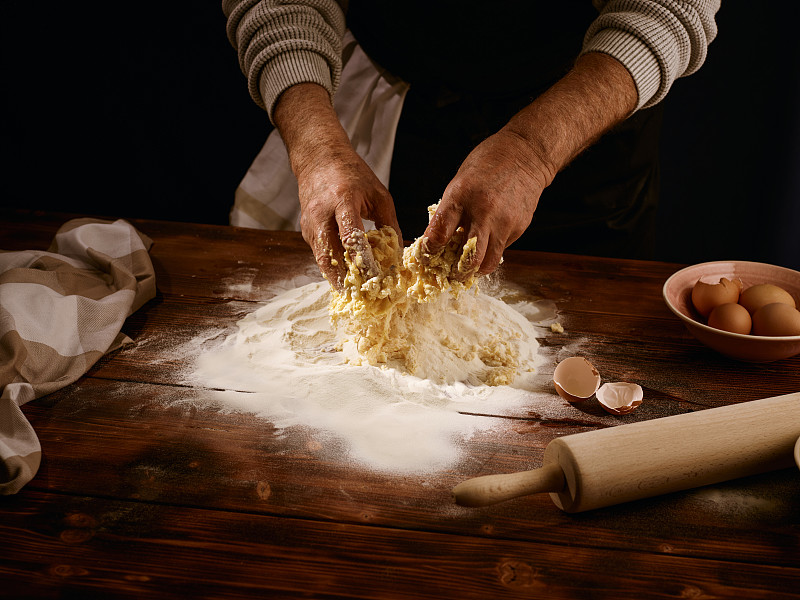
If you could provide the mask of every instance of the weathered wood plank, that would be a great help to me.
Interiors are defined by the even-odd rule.
[[[78,383],[23,407],[43,442],[44,463],[35,480],[16,497],[0,499],[0,593],[23,597],[249,597],[259,593],[277,597],[439,598],[574,597],[640,598],[645,589],[650,597],[800,598],[800,482],[794,469],[577,515],[562,514],[545,496],[523,498],[485,509],[464,509],[450,504],[449,489],[466,477],[538,467],[545,445],[553,438],[600,427],[800,390],[800,357],[765,365],[739,363],[717,355],[694,341],[660,299],[662,282],[681,265],[508,251],[505,269],[497,278],[522,294],[554,301],[567,333],[542,336],[544,390],[549,388],[548,372],[560,358],[580,353],[592,361],[607,381],[632,380],[645,386],[645,404],[631,416],[616,420],[604,414],[593,400],[575,408],[538,402],[506,415],[471,415],[497,427],[464,443],[462,460],[450,468],[423,474],[376,472],[349,460],[341,444],[317,431],[297,427],[279,433],[267,420],[219,410],[205,400],[208,393],[183,379],[201,332],[224,331],[274,293],[276,285],[289,276],[320,278],[308,248],[298,234],[137,220],[134,224],[156,241],[152,253],[160,295],[125,323],[136,344],[104,358]],[[57,228],[71,216],[23,211],[0,211],[0,249],[46,248]]]
[[[267,286],[293,275],[309,275],[320,278],[311,251],[297,232],[270,232],[241,228],[141,220],[132,223],[156,241],[151,251],[160,292],[164,295],[192,296],[260,301]],[[502,269],[496,279],[517,285],[524,293],[558,302],[564,309],[603,313],[610,306],[623,314],[670,317],[660,297],[663,280],[679,266],[666,263],[638,261],[620,261],[612,266],[606,258],[509,251],[506,262],[514,267]],[[33,222],[27,221],[23,212],[3,215],[9,221],[0,226],[4,250],[46,248],[59,225],[68,219],[69,215],[54,218],[41,215]]]
[[[530,297],[545,298],[555,302],[567,331],[561,335],[547,335],[543,341],[554,365],[558,359],[578,352],[591,360],[606,380],[632,380],[660,394],[708,406],[792,392],[800,389],[800,356],[766,365],[741,363],[716,354],[692,339],[677,319],[666,309],[660,294],[664,279],[680,265],[639,261],[611,261],[600,258],[510,251],[503,279]],[[136,225],[158,240],[151,253],[158,272],[159,297],[130,318],[125,329],[155,350],[154,334],[177,345],[211,325],[232,325],[237,317],[247,312],[247,304],[226,306],[226,300],[262,302],[274,294],[276,285],[291,275],[320,278],[310,252],[298,233],[270,232],[202,225],[137,221]],[[24,232],[31,230],[42,244],[47,244],[54,231],[67,217],[53,218],[41,215],[31,223],[24,215],[8,222],[2,235],[7,247],[29,247]],[[160,367],[145,372],[153,381],[169,383],[170,363],[155,357],[153,361]],[[118,356],[122,369],[133,354],[129,348]],[[108,372],[97,372],[103,376],[135,376]]]
[[[299,428],[277,432],[267,420],[222,412],[207,404],[199,390],[144,384],[87,379],[76,386],[25,406],[25,411],[43,441],[44,465],[29,488],[63,494],[100,496],[162,504],[194,506],[241,512],[261,513],[500,538],[625,549],[791,565],[800,558],[800,482],[793,471],[773,474],[580,515],[562,514],[546,496],[528,497],[485,509],[465,509],[451,504],[449,489],[467,477],[497,472],[511,472],[540,466],[544,446],[553,438],[590,429],[582,422],[543,422],[496,418],[496,429],[464,442],[462,460],[450,469],[433,473],[411,474],[373,471],[350,461],[343,448],[323,432]]]
[[[227,512],[83,497],[57,496],[33,492],[4,502],[5,515],[0,525],[0,579],[5,580],[5,591],[25,597],[55,597],[62,593],[98,593],[123,598],[145,597],[250,598],[257,596],[383,599],[387,598],[422,599],[456,597],[469,599],[534,597],[563,598],[587,597],[624,599],[694,597],[771,599],[797,598],[800,590],[800,568],[702,559],[629,550],[612,550],[568,544],[486,538],[303,519],[290,519],[243,512]]]

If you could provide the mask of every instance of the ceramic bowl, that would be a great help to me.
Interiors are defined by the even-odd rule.
[[[747,362],[770,362],[800,354],[800,336],[785,336],[779,337],[747,335],[727,332],[707,326],[704,320],[694,308],[691,301],[691,292],[696,282],[701,278],[710,283],[717,283],[721,277],[741,280],[744,288],[761,283],[771,283],[784,289],[792,295],[797,305],[800,306],[800,272],[791,269],[763,263],[743,261],[715,261],[690,266],[678,271],[668,278],[663,287],[663,296],[669,309],[682,320],[690,333],[702,343],[728,357]]]
[[[795,446],[794,451],[794,459],[799,469],[800,467],[800,439],[799,437]]]

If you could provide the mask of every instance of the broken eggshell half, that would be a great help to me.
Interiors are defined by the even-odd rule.
[[[642,403],[643,397],[643,390],[638,384],[623,382],[604,383],[597,391],[596,396],[598,401],[605,410],[610,413],[616,415],[623,415],[629,413],[634,410]]]
[[[581,402],[593,396],[600,386],[601,379],[599,373],[589,361],[582,357],[577,356],[565,359],[557,365],[553,374],[553,380],[557,393],[564,399],[572,403]]]

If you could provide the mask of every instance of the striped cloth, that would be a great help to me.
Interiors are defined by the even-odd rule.
[[[122,219],[112,222],[93,219],[77,219],[68,222],[58,231],[48,251],[0,252],[0,495],[14,494],[35,476],[40,464],[41,448],[38,438],[19,407],[25,403],[59,389],[77,380],[104,354],[132,341],[120,331],[125,319],[156,294],[155,275],[148,251],[153,242]]]

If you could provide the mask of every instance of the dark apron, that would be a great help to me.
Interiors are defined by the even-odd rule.
[[[377,63],[411,84],[399,123],[391,169],[390,188],[405,239],[412,239],[422,234],[427,223],[427,205],[437,202],[467,154],[567,72],[580,51],[584,34],[597,13],[590,0],[563,0],[543,2],[532,0],[405,0],[352,0],[348,14],[348,26],[369,56]],[[658,187],[658,151],[661,114],[660,106],[638,112],[565,167],[542,195],[531,226],[511,248],[642,258],[651,258]]]

